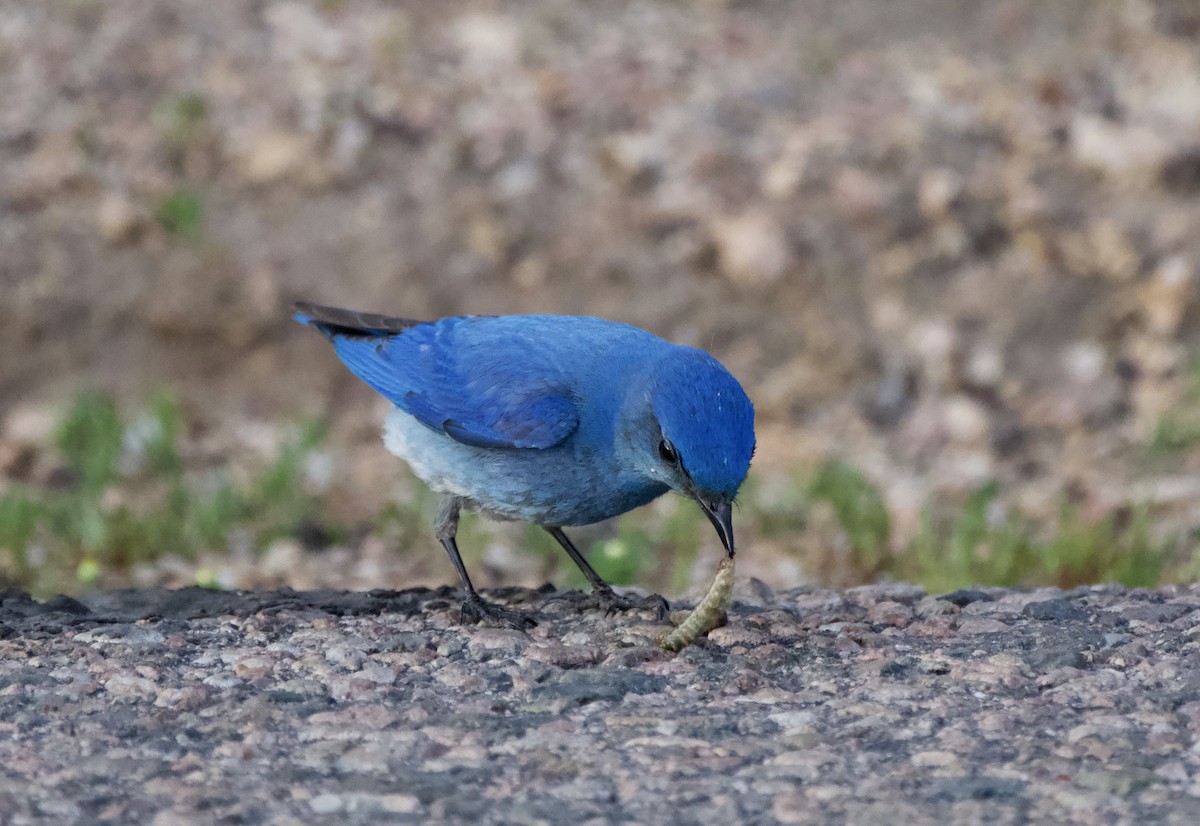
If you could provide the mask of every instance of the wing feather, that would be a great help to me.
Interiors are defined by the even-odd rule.
[[[579,426],[579,412],[568,381],[537,345],[492,317],[460,317],[425,323],[336,309],[304,306],[296,317],[325,333],[348,368],[372,388],[429,427],[443,432],[460,443],[483,448],[546,449],[561,443]]]

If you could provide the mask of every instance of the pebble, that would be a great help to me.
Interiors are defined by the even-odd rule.
[[[128,703],[137,703],[153,700],[157,696],[158,688],[152,680],[128,674],[115,674],[103,683],[105,691],[117,701]]]
[[[103,196],[96,207],[95,222],[100,235],[108,244],[118,245],[132,240],[142,225],[143,219],[129,198],[122,193],[110,192]]]
[[[746,287],[760,287],[777,281],[784,273],[789,264],[790,254],[786,240],[778,224],[771,215],[763,211],[752,211],[740,215],[723,217],[714,221],[711,232],[717,253],[718,265],[726,277],[736,285]]]
[[[479,654],[483,652],[491,652],[514,657],[527,649],[531,642],[529,636],[520,631],[504,629],[483,628],[476,630],[470,634],[467,640],[467,649],[474,654]]]
[[[542,644],[528,647],[525,652],[527,658],[539,662],[546,663],[566,668],[574,668],[598,664],[606,657],[604,650],[597,646],[586,646],[551,644]]]

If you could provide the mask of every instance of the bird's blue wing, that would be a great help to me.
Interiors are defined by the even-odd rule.
[[[578,409],[565,376],[546,358],[543,342],[527,338],[507,319],[464,317],[423,324],[394,335],[331,335],[336,351],[348,368],[375,390],[426,425],[462,443],[478,447],[547,449],[564,441],[579,425]]]

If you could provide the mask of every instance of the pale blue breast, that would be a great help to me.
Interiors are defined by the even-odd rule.
[[[385,422],[384,441],[389,451],[406,461],[417,476],[435,491],[465,498],[484,511],[496,517],[551,526],[589,525],[646,504],[668,490],[666,485],[642,478],[618,466],[611,444],[599,439],[590,443],[573,438],[559,446],[548,450],[488,449],[466,446],[424,425],[401,409],[392,409]]]

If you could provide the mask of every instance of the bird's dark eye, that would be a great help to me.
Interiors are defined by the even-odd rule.
[[[658,448],[660,456],[667,464],[674,466],[678,464],[679,460],[677,452],[668,440],[664,439],[660,443]]]

